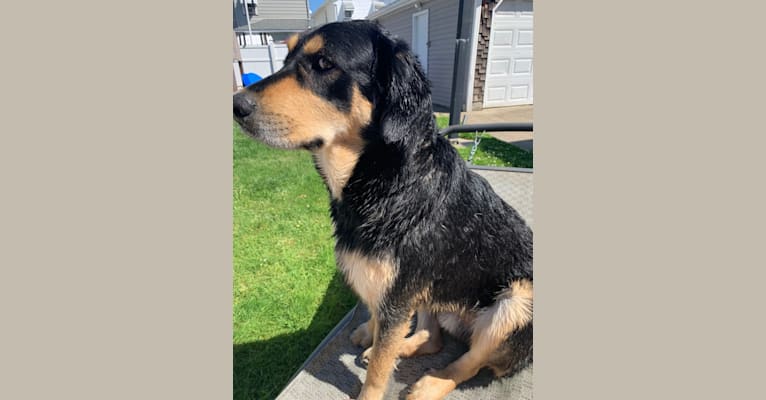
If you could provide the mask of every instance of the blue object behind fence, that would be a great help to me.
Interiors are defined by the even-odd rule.
[[[244,86],[248,86],[261,80],[262,78],[258,75],[254,73],[246,73],[242,75],[242,81]]]

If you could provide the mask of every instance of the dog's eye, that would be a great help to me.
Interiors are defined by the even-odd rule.
[[[326,57],[320,56],[316,61],[314,64],[314,68],[321,72],[327,71],[333,68],[334,68],[334,64],[331,63]]]

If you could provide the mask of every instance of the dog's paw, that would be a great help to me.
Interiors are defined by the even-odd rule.
[[[455,384],[453,380],[438,377],[438,372],[432,370],[422,377],[411,387],[410,392],[406,398],[408,400],[437,400],[442,399],[451,391],[455,388]]]
[[[438,335],[432,337],[428,330],[420,330],[411,336],[406,338],[400,348],[400,357],[410,357],[420,355],[433,354],[439,352],[442,348],[442,341],[440,336]]]
[[[368,347],[362,354],[361,357],[362,361],[365,365],[369,364],[369,360],[371,356],[372,351],[372,347]]]
[[[373,340],[372,336],[369,331],[368,323],[366,322],[357,327],[350,335],[350,339],[352,343],[360,347],[367,348],[371,346]]]

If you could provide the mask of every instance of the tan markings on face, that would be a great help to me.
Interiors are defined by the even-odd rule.
[[[336,136],[343,137],[360,134],[361,128],[368,124],[371,118],[372,107],[357,88],[353,89],[351,108],[348,113],[342,112],[326,100],[300,85],[294,77],[286,77],[266,87],[260,95],[258,101],[261,114],[267,118],[282,125],[286,125],[288,132],[285,138],[291,145],[298,146],[321,138],[326,144],[330,144]]]
[[[303,49],[304,53],[309,54],[313,54],[319,51],[324,45],[324,41],[322,35],[316,35],[311,38],[303,45]]]
[[[372,104],[363,96],[358,87],[354,86],[352,94],[351,109],[349,118],[352,125],[352,129],[357,131],[368,124],[372,117]]]
[[[297,34],[293,34],[286,40],[287,48],[288,46],[288,51],[292,51],[295,47],[299,39],[299,35]]]
[[[270,123],[286,127],[284,135],[280,140],[285,141],[288,146],[297,147],[320,138],[326,143],[332,141],[335,135],[347,131],[349,127],[348,117],[328,102],[300,85],[294,77],[286,77],[264,88],[259,98],[259,105],[263,118],[268,119]]]
[[[264,126],[276,126],[284,128],[265,134],[271,137],[270,142],[279,147],[294,148],[310,143],[318,139],[322,140],[323,146],[315,150],[316,162],[333,198],[340,199],[344,188],[355,166],[364,144],[361,134],[362,129],[370,123],[372,114],[372,105],[361,93],[358,87],[353,87],[349,112],[342,112],[326,100],[300,85],[294,77],[286,77],[265,88],[259,98],[260,113]]]
[[[364,145],[361,135],[362,128],[368,124],[371,118],[372,106],[362,95],[357,88],[354,88],[351,105],[351,109],[347,119],[349,130],[335,136],[332,141],[327,143],[315,153],[317,164],[334,199],[342,199],[342,191],[351,175]]]
[[[341,249],[336,251],[336,258],[339,268],[344,274],[346,280],[351,287],[368,307],[371,311],[376,309],[382,297],[393,283],[397,268],[393,261],[390,257],[369,257],[357,251],[350,251]]]

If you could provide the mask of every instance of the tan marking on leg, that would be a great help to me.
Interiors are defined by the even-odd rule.
[[[461,309],[461,310],[449,312],[439,312],[437,316],[440,326],[456,338],[466,343],[470,343],[470,339],[473,329],[473,325],[477,315],[475,312],[469,310]]]
[[[409,337],[405,338],[399,353],[400,357],[410,357],[418,355],[431,354],[438,352],[442,347],[442,342],[439,324],[434,314],[420,307],[417,312],[417,324],[414,333]]]
[[[416,382],[407,400],[441,399],[462,382],[476,375],[481,367],[485,366],[492,355],[511,333],[532,321],[533,284],[527,280],[513,281],[508,289],[500,293],[496,298],[495,304],[479,313],[474,323],[470,349],[456,361],[450,364],[443,370],[431,372]]]
[[[371,346],[373,338],[371,327],[372,325],[371,321],[368,321],[361,324],[351,333],[350,338],[351,342],[355,345],[363,348],[367,348]]]
[[[352,333],[350,337],[352,343],[358,346],[365,348],[369,348],[373,343],[374,336],[374,332],[376,328],[376,321],[375,314],[371,311],[370,313],[371,315],[369,320],[359,325]]]
[[[382,399],[387,387],[388,380],[393,370],[404,337],[407,333],[409,329],[409,317],[406,320],[399,324],[390,328],[387,332],[381,332],[377,330],[372,348],[370,351],[369,362],[365,381],[358,397],[359,400],[377,400]]]
[[[287,38],[286,42],[287,48],[288,46],[288,51],[292,51],[297,43],[299,39],[299,35],[298,34],[294,34]]]
[[[525,280],[519,280],[511,283],[510,287],[502,292],[497,296],[494,304],[486,310],[481,312],[474,323],[474,334],[489,335],[492,339],[492,343],[496,342],[499,343],[505,340],[510,333],[522,327],[532,321],[533,295],[533,287],[532,282]]]
[[[430,372],[421,378],[413,385],[407,398],[409,400],[425,400],[442,399],[458,385],[468,379],[474,376],[485,363],[491,353],[491,347],[484,343],[484,338],[482,336],[478,342],[474,342],[469,351],[442,370]]]
[[[437,400],[443,398],[457,386],[453,381],[448,379],[444,379],[428,374],[418,380],[412,387],[406,398],[408,400]]]
[[[367,306],[369,311],[374,314],[382,297],[392,284],[398,268],[390,257],[385,256],[379,257],[369,257],[357,251],[349,251],[342,249],[336,250],[336,259],[340,270],[342,271],[347,282]]]
[[[324,38],[320,35],[315,35],[308,40],[303,46],[303,51],[307,54],[312,54],[318,52],[324,45]]]
[[[367,323],[367,328],[369,332],[370,337],[369,344],[366,345],[364,350],[361,355],[362,360],[364,364],[368,364],[372,349],[372,345],[374,345],[376,330],[378,326],[377,323],[376,313],[371,311],[370,312],[371,316]]]

